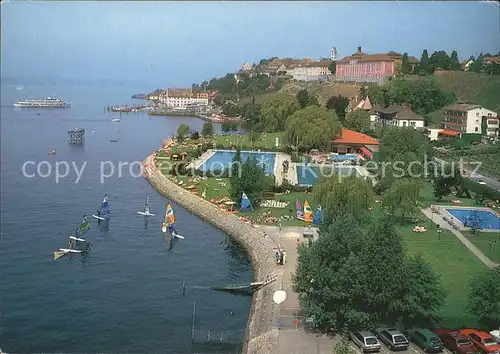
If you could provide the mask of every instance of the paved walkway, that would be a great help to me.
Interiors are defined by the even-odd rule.
[[[279,243],[286,251],[286,263],[282,266],[283,274],[281,285],[281,289],[287,293],[287,299],[280,306],[280,313],[276,321],[287,322],[293,321],[293,313],[297,313],[300,309],[298,295],[292,290],[292,276],[295,272],[297,265],[297,238],[303,243],[305,240],[302,235],[304,227],[283,227],[280,233],[277,226],[261,226],[261,229],[277,244]],[[308,331],[301,327],[297,328],[290,326],[286,328],[286,324],[279,330],[278,339],[278,354],[331,354],[334,346],[341,340],[337,337],[332,337]]]
[[[451,231],[471,252],[482,262],[491,269],[497,267],[498,265],[487,257],[484,253],[480,250],[459,231],[454,229],[449,223],[445,221],[441,215],[436,213],[433,214],[430,207],[422,210],[422,212],[431,220],[432,220],[442,228]]]

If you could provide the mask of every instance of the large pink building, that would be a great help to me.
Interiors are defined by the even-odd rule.
[[[401,65],[402,55],[396,52],[390,52],[382,54],[366,54],[361,51],[361,47],[358,47],[358,51],[352,55],[344,58],[336,63],[336,81],[355,82],[370,82],[382,84],[388,80],[388,78],[396,75],[398,66]],[[413,57],[409,57],[409,61],[413,68],[419,61]]]

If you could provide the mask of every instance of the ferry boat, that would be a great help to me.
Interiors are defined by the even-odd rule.
[[[26,100],[18,101],[13,104],[14,107],[25,107],[29,108],[33,107],[40,108],[38,107],[55,108],[70,108],[71,106],[68,102],[55,98],[47,97],[49,98],[42,99]]]

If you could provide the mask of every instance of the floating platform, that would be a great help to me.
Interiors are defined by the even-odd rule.
[[[74,130],[68,131],[68,142],[71,144],[84,144],[85,140],[85,129],[79,128],[75,128]]]

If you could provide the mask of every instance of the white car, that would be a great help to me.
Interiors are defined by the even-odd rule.
[[[490,331],[490,333],[499,344],[500,344],[500,330],[492,330],[494,331]]]

